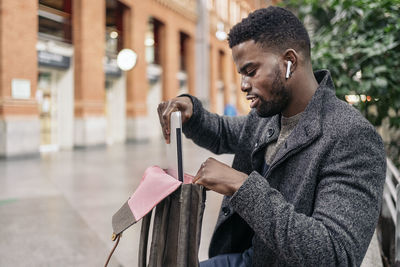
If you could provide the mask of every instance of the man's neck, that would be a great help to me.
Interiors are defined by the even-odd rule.
[[[311,68],[310,67],[310,71],[305,71],[301,73],[297,73],[295,80],[291,81],[291,84],[293,84],[291,91],[292,95],[291,97],[291,101],[287,109],[281,113],[286,117],[290,117],[302,112],[303,112],[312,98],[319,85],[315,78]]]

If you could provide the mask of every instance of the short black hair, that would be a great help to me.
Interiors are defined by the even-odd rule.
[[[291,48],[295,49],[298,52],[303,52],[303,54],[306,58],[310,58],[310,39],[306,29],[300,20],[291,12],[283,8],[270,6],[271,7],[259,9],[251,13],[239,23],[232,27],[228,35],[228,39],[230,48],[249,40],[253,40],[258,43],[263,47],[268,47],[282,51]]]

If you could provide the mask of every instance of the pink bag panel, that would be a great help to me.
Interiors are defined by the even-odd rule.
[[[129,200],[128,199],[128,204],[137,222],[138,221],[154,208],[154,207],[166,197],[176,190],[182,183],[176,179],[165,172],[164,170],[157,166],[153,166],[147,168],[138,187]],[[193,180],[193,176],[186,174],[184,176],[184,184],[190,184]]]

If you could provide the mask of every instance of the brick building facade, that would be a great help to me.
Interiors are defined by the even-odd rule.
[[[41,151],[93,146],[123,142],[130,140],[143,140],[160,137],[156,108],[159,101],[171,98],[184,91],[198,96],[213,112],[222,113],[225,105],[232,104],[241,113],[247,112],[247,107],[240,96],[239,77],[234,67],[230,51],[223,33],[254,9],[275,3],[268,1],[230,0],[58,0],[20,1],[2,0],[0,4],[0,157],[35,154]],[[132,70],[124,72],[117,67],[116,55],[123,48],[132,49],[137,55],[137,63]]]

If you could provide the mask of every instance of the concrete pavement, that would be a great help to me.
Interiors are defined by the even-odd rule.
[[[0,266],[103,266],[109,252],[114,244],[111,240],[111,217],[135,190],[146,167],[153,165],[166,166],[165,146],[161,140],[149,143],[118,145],[108,147],[50,153],[36,158],[6,160],[0,161]],[[125,232],[109,266],[136,266],[138,250],[140,222]],[[214,192],[207,192],[207,205],[204,217],[200,259],[206,259],[208,246],[222,197]],[[215,156],[186,140],[184,143],[185,171],[194,175],[202,162],[210,156]],[[216,157],[229,165],[232,160],[232,156],[226,155]]]

